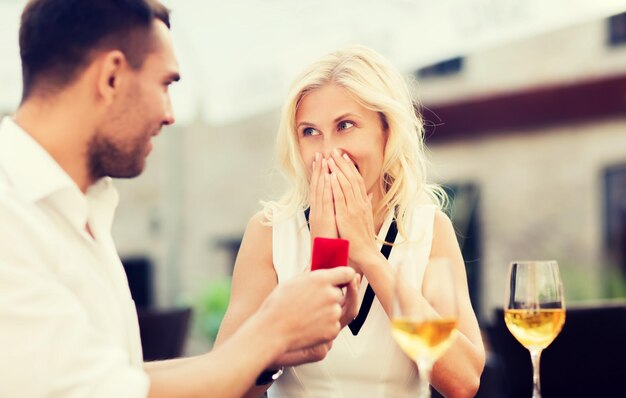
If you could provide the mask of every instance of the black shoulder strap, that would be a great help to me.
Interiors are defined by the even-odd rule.
[[[368,284],[362,303],[357,316],[349,325],[349,327],[353,335],[357,335],[364,323],[369,313],[375,297],[375,293],[371,285]],[[384,244],[381,249],[381,253],[388,259],[398,232],[396,220],[394,217],[387,233]]]
[[[349,325],[352,334],[356,336],[362,327],[369,313],[375,297],[375,293],[372,287],[368,284],[362,303],[357,316]],[[392,248],[392,245],[395,241],[398,231],[395,216],[390,225],[383,245],[381,249],[381,254],[383,254],[386,259],[388,259]],[[310,208],[307,208],[304,212],[304,214],[310,230],[309,219]]]

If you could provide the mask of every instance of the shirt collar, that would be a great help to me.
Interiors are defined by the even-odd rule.
[[[99,228],[108,233],[110,232],[114,217],[115,211],[119,201],[119,194],[110,177],[104,177],[99,180],[88,188],[87,193],[87,199],[90,213],[97,228]]]
[[[10,117],[5,117],[0,124],[0,166],[4,171],[14,189],[18,192],[23,199],[33,203],[49,198],[53,204],[77,227],[83,230],[90,213],[95,215],[102,227],[109,229],[112,222],[114,210],[118,201],[118,195],[109,177],[102,178],[87,189],[87,196],[83,194],[76,184],[47,151]]]
[[[24,199],[33,203],[65,188],[80,190],[74,182],[50,155],[47,151],[9,117],[4,117],[0,126],[0,163],[11,183]]]

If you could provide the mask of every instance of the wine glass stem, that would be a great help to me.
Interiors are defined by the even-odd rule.
[[[430,389],[430,379],[433,363],[429,361],[422,360],[417,362],[419,374],[419,398],[431,398]]]
[[[541,398],[540,377],[540,360],[542,349],[535,349],[530,351],[533,369],[533,389],[532,398]]]

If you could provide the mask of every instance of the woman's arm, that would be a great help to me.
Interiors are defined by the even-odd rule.
[[[273,267],[272,252],[272,227],[264,224],[264,215],[259,212],[252,217],[247,226],[236,260],[233,272],[232,287],[230,302],[216,339],[215,346],[219,346],[227,337],[231,336],[248,317],[258,309],[261,303],[277,285],[277,276]]]
[[[470,302],[464,263],[451,222],[445,214],[439,211],[435,215],[433,230],[433,239],[430,258],[448,258],[451,263],[455,281],[459,304],[459,336],[453,345],[441,359],[433,366],[432,384],[447,397],[473,397],[477,391],[485,360],[485,354],[479,327]],[[393,271],[382,254],[378,251],[373,238],[374,230],[371,204],[368,199],[363,180],[350,159],[346,156],[333,152],[329,165],[332,172],[331,185],[335,207],[337,224],[340,237],[350,240],[351,248],[350,258],[357,264],[355,268],[366,276],[387,314],[391,317],[392,305]]]
[[[264,224],[264,215],[259,211],[248,223],[236,260],[233,273],[231,297],[228,308],[219,330],[215,343],[216,348],[225,343],[237,330],[243,324],[247,318],[257,310],[262,302],[277,285],[277,276],[273,266],[272,241],[272,227]],[[250,388],[245,396],[252,397],[258,397],[266,391],[269,385]],[[255,383],[249,383],[249,387]]]
[[[457,339],[444,355],[434,364],[431,384],[446,397],[473,397],[477,392],[485,362],[485,352],[478,323],[470,301],[465,266],[451,221],[444,213],[438,211],[435,216],[432,248],[430,258],[449,258],[454,276],[459,307],[458,329],[459,333]]]
[[[228,342],[230,338],[252,314],[256,312],[263,301],[277,286],[277,276],[273,266],[272,245],[272,228],[264,223],[264,215],[258,212],[250,221],[246,229],[234,268],[230,303],[216,340],[214,347],[218,348]],[[330,348],[336,334],[308,346],[298,345],[296,350],[288,350],[274,360],[267,368],[276,368],[282,366],[290,366],[323,359]],[[324,319],[311,319],[313,314],[307,313],[305,302],[320,294],[319,288],[311,283],[302,287],[301,294],[296,298],[304,303],[299,304],[292,299],[289,306],[295,310],[276,315],[277,317],[306,318],[309,323],[302,322],[302,334],[315,334],[314,326],[315,322],[324,322]],[[358,286],[358,281],[352,270],[329,270],[332,274],[348,272],[352,277],[345,295],[342,300],[341,312],[337,331],[355,316]],[[248,387],[252,386],[246,396],[258,397],[271,385],[253,386],[251,382]],[[298,277],[297,278],[318,279],[323,274],[327,274],[325,270]]]
[[[464,262],[458,244],[451,221],[443,212],[436,211],[433,229],[433,241],[430,255],[430,259],[445,258],[450,259],[459,307],[458,329],[460,333],[455,342],[442,357],[434,364],[431,381],[434,387],[446,397],[473,397],[478,389],[485,361],[485,353],[478,323],[470,301]],[[393,273],[381,254],[363,262],[361,266],[366,272],[371,284],[387,313],[390,314],[392,297]]]

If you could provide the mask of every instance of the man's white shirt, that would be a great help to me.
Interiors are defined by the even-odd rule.
[[[0,126],[0,397],[146,397],[150,382],[144,371],[137,316],[124,271],[110,234],[111,225],[118,200],[118,194],[109,178],[100,179],[83,194],[71,178],[39,144],[10,118],[5,117]]]

